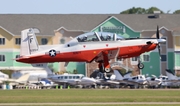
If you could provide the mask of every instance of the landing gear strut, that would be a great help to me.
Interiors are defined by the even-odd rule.
[[[138,59],[138,65],[137,65],[139,69],[143,69],[144,67],[144,65],[141,61],[139,56]]]
[[[103,73],[104,73],[104,69],[103,64],[102,62],[99,62],[98,67],[100,72]]]
[[[103,58],[103,59],[97,62],[100,64],[98,64],[99,70],[100,72],[105,73],[103,72],[109,73],[111,71],[108,57],[108,51],[104,51],[102,52]]]
[[[99,62],[98,67],[100,72],[105,73],[103,72],[109,73],[111,71],[110,68],[104,68],[104,63],[103,62]]]

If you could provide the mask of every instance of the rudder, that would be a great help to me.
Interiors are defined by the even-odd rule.
[[[35,33],[40,33],[39,29],[35,28],[28,28],[30,29],[26,29],[22,31],[21,32],[21,43],[20,52],[20,56],[30,55],[31,54],[39,50],[39,46],[36,38]]]

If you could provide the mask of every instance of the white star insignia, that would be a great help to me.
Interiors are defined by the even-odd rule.
[[[50,56],[52,57],[56,56],[56,51],[54,50],[50,50],[49,53]]]

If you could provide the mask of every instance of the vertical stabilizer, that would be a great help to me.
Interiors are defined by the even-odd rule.
[[[30,74],[25,74],[23,75],[15,81],[17,82],[21,82],[24,83],[22,82],[27,82],[29,78]]]
[[[39,33],[40,31],[36,28],[28,28],[30,29],[26,29],[22,31],[21,32],[21,41],[20,56],[22,56],[29,55],[39,50],[39,48],[38,43],[36,38],[35,33]]]
[[[177,78],[171,70],[167,69],[166,70],[166,75],[168,76],[168,80],[176,80]]]
[[[117,80],[123,80],[123,77],[118,70],[114,70],[115,78]]]

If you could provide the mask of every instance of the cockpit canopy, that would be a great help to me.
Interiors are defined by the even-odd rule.
[[[77,42],[89,42],[104,41],[114,41],[123,40],[124,38],[118,35],[112,33],[104,32],[90,32],[88,33],[87,33],[80,35],[77,37],[75,38],[79,41]]]
[[[105,41],[114,41],[125,40],[122,36],[114,34],[115,33],[101,32],[87,32],[89,33],[85,33],[78,36],[74,39],[73,39],[69,42],[68,42],[63,46],[67,47],[71,47],[78,44],[78,43],[85,42],[96,42],[100,41],[98,42]]]

